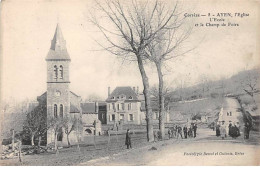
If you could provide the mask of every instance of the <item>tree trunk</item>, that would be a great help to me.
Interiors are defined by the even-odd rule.
[[[164,115],[165,117],[164,113],[165,115],[164,108],[164,103],[163,86],[163,76],[161,68],[161,64],[162,63],[158,62],[154,64],[156,64],[156,65],[159,81],[159,93],[158,91],[159,99],[159,127],[161,134],[161,138],[159,139],[164,139],[165,135],[165,127],[164,120],[165,119]]]
[[[15,132],[13,128],[12,130],[12,151],[16,150],[15,149],[14,142],[15,136]]]
[[[31,140],[31,146],[32,146],[36,145],[34,143],[34,135],[36,134],[32,133]]]
[[[39,136],[38,147],[40,147],[41,143],[41,136]]]
[[[152,117],[151,101],[150,96],[149,83],[148,78],[145,71],[143,63],[141,56],[137,55],[136,55],[137,57],[139,70],[140,70],[141,75],[144,88],[143,92],[145,99],[146,116],[147,130],[147,141],[149,142],[153,142],[154,140],[153,130]]]
[[[55,136],[54,145],[54,149],[56,152],[56,154],[60,153],[58,151],[57,141],[57,137],[58,135],[56,131],[55,132]]]
[[[19,158],[19,162],[22,162],[22,158],[21,155],[22,157],[21,151],[22,147],[21,149],[22,143],[22,141],[20,139],[18,143],[19,145],[19,153],[18,154]]]
[[[67,135],[67,139],[68,147],[70,147],[71,143],[70,145],[69,136],[69,132]]]

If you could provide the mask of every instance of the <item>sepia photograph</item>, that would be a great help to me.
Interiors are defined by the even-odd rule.
[[[260,0],[18,0],[1,0],[0,5],[0,140],[0,166],[260,166],[260,161],[260,13]]]

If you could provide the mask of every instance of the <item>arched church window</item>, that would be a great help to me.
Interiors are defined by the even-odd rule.
[[[63,106],[64,105],[60,104],[60,117],[63,118]]]
[[[54,78],[57,79],[58,77],[58,68],[55,64],[54,69]]]
[[[60,79],[63,79],[63,67],[64,66],[60,65]]]
[[[54,104],[54,117],[57,118],[57,106],[58,105]]]

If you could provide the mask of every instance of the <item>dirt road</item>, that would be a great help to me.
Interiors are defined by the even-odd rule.
[[[234,140],[230,138],[223,140],[215,136],[215,132],[209,129],[198,129],[198,138],[185,139],[175,140],[177,139],[168,140],[161,142],[155,143],[146,147],[141,148],[137,149],[132,149],[128,151],[105,157],[99,159],[95,159],[85,162],[84,162],[79,165],[150,165],[154,166],[161,165],[228,165],[259,165],[260,148],[259,145],[247,143],[242,139]]]

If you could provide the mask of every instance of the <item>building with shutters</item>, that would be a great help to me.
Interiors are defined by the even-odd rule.
[[[114,92],[110,93],[110,86],[108,89],[108,98],[106,99],[107,109],[107,124],[113,124],[120,121],[124,124],[141,124],[141,100],[139,100],[138,95],[138,86],[136,89],[129,86],[124,86],[122,87],[117,87],[112,91]]]

